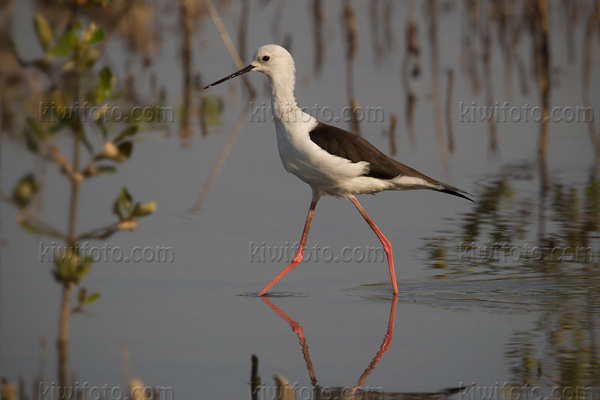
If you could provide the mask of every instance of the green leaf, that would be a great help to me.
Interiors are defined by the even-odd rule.
[[[93,239],[104,240],[108,238],[120,230],[118,228],[116,225],[114,227],[105,229],[105,230],[93,236],[89,236],[90,239]]]
[[[49,227],[44,227],[36,225],[24,219],[18,221],[22,227],[29,232],[35,235],[40,235],[54,237],[64,239],[64,235],[59,231],[53,228]]]
[[[76,250],[70,248],[65,248],[58,258],[55,261],[55,268],[53,272],[56,280],[62,283],[69,282],[73,282],[73,275],[76,269],[80,262],[80,258]]]
[[[87,297],[85,299],[82,303],[84,305],[90,305],[96,302],[100,297],[100,293],[96,292],[93,293]]]
[[[132,197],[128,191],[127,188],[123,187],[120,194],[120,198],[122,202],[123,205],[126,206],[127,209],[130,213],[131,209],[132,201]]]
[[[72,70],[75,66],[75,61],[72,59],[68,59],[60,66],[60,70],[63,71],[68,71]]]
[[[81,257],[79,265],[77,267],[74,272],[74,278],[76,282],[79,282],[91,269],[93,262],[92,258],[88,256],[83,256],[85,257]]]
[[[61,270],[60,272],[56,267],[52,272],[53,275],[55,279],[58,283],[62,283],[66,282],[66,277],[61,274]]]
[[[29,204],[33,196],[39,188],[38,184],[35,181],[35,177],[33,173],[29,173],[22,178],[13,189],[12,194],[12,199],[17,206],[21,209],[26,208]]]
[[[107,66],[104,66],[100,72],[100,82],[104,84],[105,85],[109,85],[114,75],[111,69]]]
[[[34,25],[38,39],[43,49],[47,52],[50,48],[53,38],[53,34],[51,29],[47,21],[42,15],[38,13],[34,19]]]
[[[24,221],[19,224],[26,230],[30,233],[40,236],[45,235],[45,231],[41,228],[28,222]]]
[[[56,279],[60,282],[69,282],[78,284],[83,277],[90,271],[93,261],[91,257],[87,256],[81,257],[77,248],[76,249],[69,247],[64,249],[60,256],[55,261],[55,268],[53,272]],[[81,303],[81,298],[86,298],[86,291],[83,287],[78,294],[78,298]]]
[[[64,57],[70,55],[74,48],[77,42],[76,27],[75,24],[71,29],[65,32],[58,40],[57,44],[50,51],[50,55],[58,57]]]
[[[122,188],[121,192],[116,200],[113,205],[113,213],[118,216],[120,220],[124,220],[130,217],[132,210],[132,198],[126,188]]]
[[[138,131],[138,126],[136,125],[130,125],[121,132],[113,141],[116,144],[131,136],[134,136]]]
[[[118,231],[118,224],[112,224],[101,228],[97,228],[88,232],[81,234],[77,237],[77,241],[82,242],[80,241],[88,239],[99,240],[104,240],[106,239]]]
[[[96,47],[88,47],[85,51],[83,58],[85,67],[89,69],[90,69],[94,66],[96,62],[100,57],[101,53],[99,49]]]
[[[84,302],[87,297],[87,289],[83,287],[78,291],[77,298],[79,303],[81,304],[85,303]]]
[[[155,202],[151,202],[143,205],[139,203],[136,204],[133,211],[132,215],[136,217],[142,217],[153,214],[156,210],[156,204]]]
[[[119,219],[120,220],[124,220],[125,218],[125,217],[122,212],[119,201],[119,198],[117,198],[113,204],[112,211]]]
[[[101,165],[97,166],[97,171],[96,175],[103,175],[113,174],[117,172],[117,168],[113,166],[104,165]]]
[[[97,28],[93,33],[91,37],[88,42],[89,46],[90,45],[96,44],[104,40],[105,36],[105,32],[103,28]]]
[[[66,115],[59,118],[61,119],[59,120],[54,124],[50,126],[49,130],[48,130],[51,135],[54,134],[58,133],[58,132],[66,127],[70,124],[70,121],[71,115],[67,116]]]
[[[116,83],[116,79],[111,69],[107,65],[100,71],[98,84],[96,86],[94,91],[95,95],[96,103],[100,103],[105,99],[109,98],[112,94],[114,86]]]
[[[119,154],[117,158],[116,159],[117,162],[122,163],[126,161],[131,155],[133,148],[133,143],[129,141],[127,141],[119,144],[118,148]]]

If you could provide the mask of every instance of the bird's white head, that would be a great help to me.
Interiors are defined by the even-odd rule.
[[[243,74],[252,71],[261,72],[270,78],[272,84],[283,85],[293,88],[295,83],[295,64],[292,56],[284,47],[272,44],[261,46],[255,53],[251,63],[244,68],[228,76],[205,87],[206,89]]]
[[[290,53],[284,48],[280,46],[272,44],[261,46],[254,54],[253,59],[250,65],[252,65],[254,71],[260,72],[272,79],[281,76],[290,77],[293,79],[295,76],[295,63]]]
[[[299,110],[294,96],[295,80],[295,63],[290,53],[281,46],[271,44],[260,47],[255,53],[252,62],[244,68],[228,76],[205,87],[207,89],[218,84],[251,71],[261,72],[269,78],[274,116],[279,119],[283,119],[287,115],[293,115],[297,120],[297,116],[293,113]]]

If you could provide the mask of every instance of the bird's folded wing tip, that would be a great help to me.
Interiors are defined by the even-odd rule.
[[[438,191],[466,199],[472,202],[475,202],[474,198],[475,196],[467,192],[457,188],[445,186],[444,186],[440,188],[439,187]]]

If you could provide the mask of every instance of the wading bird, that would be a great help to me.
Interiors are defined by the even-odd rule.
[[[271,44],[260,47],[253,56],[253,61],[246,67],[205,87],[206,89],[251,71],[261,72],[268,77],[270,86],[273,112],[279,153],[284,168],[312,187],[312,199],[298,250],[291,263],[260,292],[258,296],[263,296],[280,280],[293,269],[302,262],[304,249],[316,205],[321,196],[326,195],[347,198],[352,202],[380,240],[387,256],[391,281],[394,295],[398,293],[391,244],[371,219],[355,197],[360,194],[372,194],[387,190],[403,190],[428,189],[450,194],[472,201],[469,194],[455,187],[442,183],[388,157],[366,140],[355,134],[319,121],[301,110],[298,106],[294,95],[295,81],[295,64],[293,58],[287,50],[280,46]]]

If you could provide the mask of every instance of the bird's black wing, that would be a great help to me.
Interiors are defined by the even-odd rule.
[[[354,163],[364,161],[370,164],[369,172],[365,175],[370,177],[382,179],[391,179],[401,176],[405,176],[418,177],[432,183],[436,181],[413,169],[392,159],[384,154],[368,141],[354,133],[320,122],[318,122],[317,126],[309,133],[310,139],[320,147],[329,153],[336,156],[348,159]]]
[[[472,201],[469,193],[450,185],[438,181],[385,155],[369,142],[356,134],[321,122],[318,122],[315,128],[309,132],[310,139],[321,148],[333,155],[347,159],[354,163],[363,161],[369,163],[369,171],[364,175],[371,177],[381,179],[392,179],[400,176],[404,176],[420,178],[427,182],[432,184],[431,189],[463,198]]]

